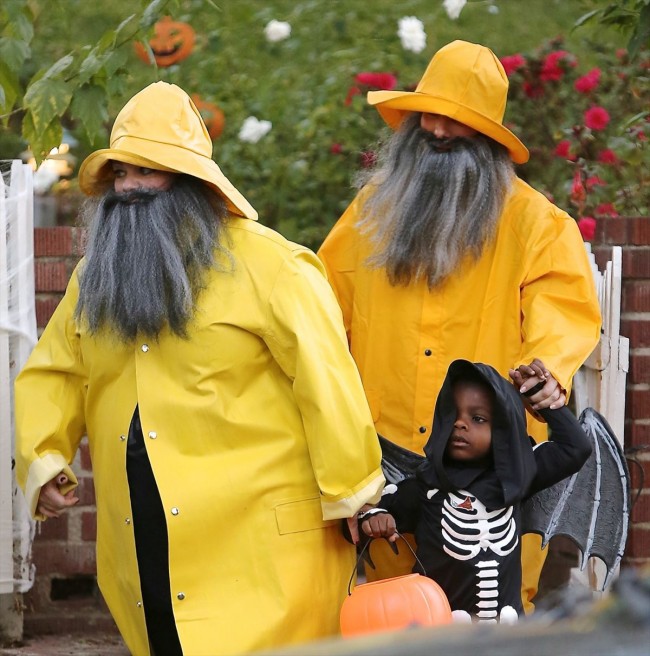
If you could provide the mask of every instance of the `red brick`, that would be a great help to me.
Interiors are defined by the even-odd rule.
[[[643,355],[635,354],[630,359],[630,369],[628,375],[628,384],[630,383],[637,384],[650,383],[650,355]]]
[[[39,261],[38,259],[35,263],[35,280],[36,292],[60,292],[65,291],[68,282],[69,276],[65,262],[60,260],[56,261]]]
[[[83,470],[90,473],[92,469],[89,446],[87,441],[85,438],[80,445],[79,450],[80,462]]]
[[[643,424],[636,422],[634,422],[626,425],[626,431],[625,435],[626,443],[635,446],[640,446],[650,444],[650,424]]]
[[[628,234],[628,243],[636,245],[650,245],[650,218],[646,217],[637,217],[631,219]]]
[[[645,419],[650,417],[650,390],[646,389],[628,389],[626,391],[626,417],[633,419]]]
[[[650,492],[646,488],[643,493],[642,493],[632,507],[631,514],[631,521],[636,524],[646,523],[650,522]],[[632,501],[633,503],[638,493],[638,487],[632,486]],[[631,470],[632,473],[634,466],[632,465]],[[646,554],[650,557],[650,553]]]
[[[621,334],[628,337],[630,341],[630,349],[650,347],[650,321],[646,321],[637,319],[621,319]]]
[[[35,541],[33,545],[33,561],[38,572],[61,575],[84,574],[94,574],[96,570],[95,544],[91,543],[72,544],[68,543],[57,544],[50,542],[39,543]]]
[[[81,536],[83,541],[96,541],[97,525],[96,512],[83,512],[81,518]]]
[[[89,476],[82,476],[78,478],[79,485],[76,489],[76,493],[80,500],[78,505],[83,506],[91,506],[95,505],[95,495],[93,479]]]
[[[637,450],[626,445],[626,450],[627,463],[631,479],[631,487],[636,495],[642,485],[650,495],[650,445],[647,445],[648,450]],[[650,502],[650,496],[645,499],[646,502]],[[640,498],[639,503],[642,503]],[[650,517],[647,519],[650,521]]]
[[[628,536],[628,540],[625,551],[626,555],[633,558],[637,557],[649,559],[650,551],[650,529],[646,527],[632,524]]]
[[[39,228],[35,228],[34,233],[34,255],[36,258],[46,256],[67,256],[73,254],[73,247],[72,228],[68,226],[58,226],[60,227]]]
[[[623,282],[622,305],[622,312],[650,312],[650,279],[645,280],[628,280]]]
[[[65,514],[58,518],[54,518],[38,523],[35,540],[41,541],[56,540],[67,540],[68,536],[68,515]]]
[[[606,217],[601,217],[597,219],[597,230],[596,234],[597,240],[603,244],[622,245],[628,243],[628,226],[627,221],[623,218],[618,217],[614,218]]]
[[[45,296],[39,293],[35,301],[35,306],[37,325],[39,327],[45,327],[60,302],[62,296],[61,294],[55,295],[49,295]]]
[[[87,236],[87,232],[85,228],[73,228],[73,239],[74,245],[72,254],[78,259],[82,257],[85,253],[86,244]]]
[[[640,246],[638,247],[629,247],[623,249],[622,268],[623,278],[650,278],[650,246]]]

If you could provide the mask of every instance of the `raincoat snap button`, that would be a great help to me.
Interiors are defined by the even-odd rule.
[[[124,435],[120,435],[120,439],[121,441],[125,441],[126,440],[126,436]]]
[[[426,349],[424,352],[425,356],[427,356],[427,357],[432,355],[432,351],[430,349]]]
[[[143,605],[141,601],[138,601],[136,605],[139,608],[141,608]]]
[[[175,516],[179,514],[180,511],[179,510],[177,507],[173,507],[171,510],[171,514]]]
[[[143,344],[141,347],[141,350],[146,353],[149,349],[149,346],[147,344]]]
[[[152,439],[156,439],[157,438],[157,434],[155,431],[151,431],[148,433],[148,437]]]
[[[180,600],[184,600],[185,598],[185,594],[181,592],[177,594],[177,598]]]
[[[420,434],[421,433],[425,433],[427,432],[427,428],[425,426],[421,426],[419,429]]]

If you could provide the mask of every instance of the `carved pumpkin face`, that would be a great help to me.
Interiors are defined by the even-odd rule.
[[[418,574],[410,574],[358,585],[345,600],[342,607],[340,617],[341,632],[344,637],[350,637],[406,628],[413,625],[426,626],[437,626],[450,624],[452,620],[451,609],[447,598],[440,586],[431,579]]]
[[[223,130],[225,122],[225,118],[223,113],[219,107],[215,104],[201,99],[199,95],[193,94],[192,100],[199,111],[200,112],[209,134],[212,139],[217,139],[221,134]]]
[[[192,27],[187,23],[174,21],[168,16],[155,23],[154,28],[154,35],[149,42],[158,66],[166,67],[181,61],[190,55],[193,49],[195,37],[195,33]],[[138,57],[147,63],[151,62],[147,50],[141,43],[137,42],[134,45]]]

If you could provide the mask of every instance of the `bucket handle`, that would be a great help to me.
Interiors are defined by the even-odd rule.
[[[357,571],[362,558],[371,543],[376,538],[370,537],[369,538],[359,553],[356,563],[351,575],[348,585],[348,596],[352,595],[351,587],[354,576]],[[404,537],[401,533],[397,532],[394,534],[402,539],[411,552],[425,577],[426,575],[426,570],[408,541]],[[397,555],[398,553],[397,546],[395,542],[389,543]]]

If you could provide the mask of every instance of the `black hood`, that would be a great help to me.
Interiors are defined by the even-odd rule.
[[[525,409],[519,393],[512,384],[489,365],[461,360],[454,360],[450,365],[436,404],[431,436],[424,449],[427,460],[420,471],[420,476],[430,485],[446,491],[464,489],[476,496],[490,509],[511,505],[524,497],[534,477],[536,469],[532,448],[532,441],[527,432]],[[480,380],[489,386],[495,394],[492,422],[492,445],[493,467],[446,461],[444,457],[445,449],[456,418],[456,411],[453,394],[453,384],[459,380]]]

